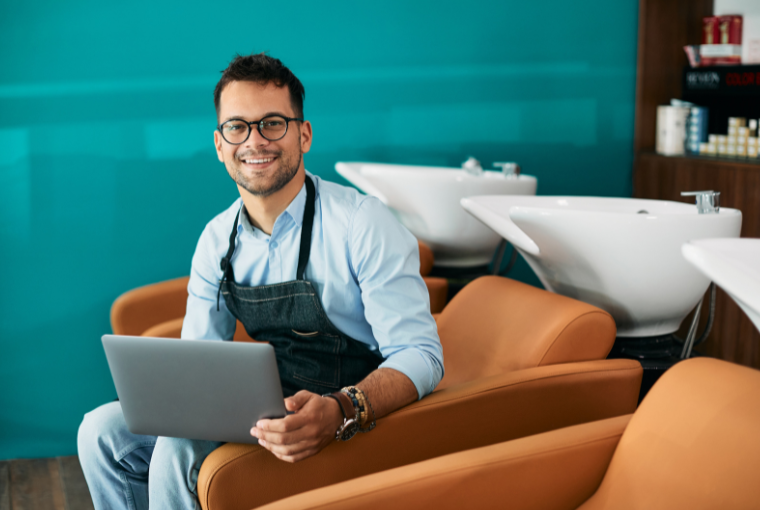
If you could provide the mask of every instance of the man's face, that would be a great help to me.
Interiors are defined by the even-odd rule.
[[[280,190],[295,176],[299,169],[303,167],[302,154],[308,152],[311,144],[311,126],[308,121],[302,122],[290,121],[286,135],[282,139],[275,141],[265,140],[253,124],[248,140],[239,145],[232,145],[224,140],[217,129],[214,134],[218,159],[224,163],[230,176],[239,186],[255,196],[266,197]],[[296,117],[291,104],[288,87],[278,87],[272,83],[263,85],[254,82],[240,81],[232,81],[221,92],[219,111],[219,125],[230,119],[241,119],[249,122],[258,121],[267,116],[275,114],[291,118]]]

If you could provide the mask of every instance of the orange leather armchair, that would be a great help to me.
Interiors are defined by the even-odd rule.
[[[179,278],[137,288],[122,295],[113,303],[111,310],[111,322],[113,334],[173,338],[180,337],[188,297],[187,288],[189,277]],[[419,241],[420,271],[429,292],[431,309],[431,313],[438,313],[443,309],[446,303],[448,291],[448,281],[444,278],[429,276],[434,263],[434,257],[430,247]],[[252,341],[239,321],[233,338],[238,341]]]
[[[444,355],[445,377],[432,394],[381,419],[370,434],[359,434],[347,443],[332,443],[317,455],[292,465],[279,460],[257,445],[225,444],[204,461],[198,477],[198,495],[204,510],[247,510],[303,492],[428,459],[572,425],[631,413],[636,407],[642,371],[639,363],[631,360],[605,360],[617,333],[610,314],[592,306],[501,277],[483,277],[469,284],[453,298],[437,319]]]
[[[495,509],[663,509],[685,508],[694,509],[755,509],[760,507],[760,398],[760,371],[713,359],[698,358],[679,363],[659,380],[634,414],[588,423],[425,461],[291,497],[266,506],[261,510],[352,509],[378,508]]]

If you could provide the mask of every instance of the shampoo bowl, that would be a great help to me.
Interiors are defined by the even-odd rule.
[[[716,214],[698,214],[696,206],[679,202],[615,198],[583,197],[555,197],[477,196],[463,199],[461,203],[466,210],[516,246],[548,290],[584,301],[608,311],[615,318],[619,337],[646,337],[664,335],[675,332],[686,315],[693,309],[708,287],[710,280],[683,259],[680,245],[692,239],[739,236],[742,216],[739,210],[723,208]]]
[[[500,240],[499,236],[463,211],[460,205],[460,199],[472,195],[536,195],[537,179],[529,175],[506,176],[499,172],[486,171],[479,175],[472,175],[461,169],[387,164],[338,162],[335,167],[338,173],[367,194],[375,196],[392,209],[401,222],[419,239],[429,245],[434,253],[437,266],[464,267],[488,264]]]
[[[726,239],[702,239],[690,241],[682,246],[683,256],[709,278],[726,291],[737,303],[749,317],[760,331],[760,239],[743,239],[728,238]]]

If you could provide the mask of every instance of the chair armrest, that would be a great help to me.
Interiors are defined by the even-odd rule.
[[[573,425],[631,413],[636,408],[642,372],[639,362],[621,359],[591,361],[539,367],[499,375],[450,387],[436,392],[379,420],[376,430],[368,434],[360,434],[348,442],[331,444],[318,454],[295,464],[280,461],[263,448],[253,445],[226,444],[210,454],[201,467],[198,482],[198,493],[201,504],[205,510],[232,509],[246,510],[309,490],[436,457]]]
[[[111,308],[111,322],[113,333],[120,335],[133,335],[138,336],[153,326],[179,318],[184,317],[188,295],[187,288],[189,277],[183,277],[141,287],[127,292],[118,297]]]
[[[160,338],[181,338],[181,332],[184,320],[184,316],[179,318],[160,323],[145,330],[140,336]]]
[[[435,508],[440,510],[468,508],[553,509],[575,509],[590,497],[600,485],[619,441],[632,415],[627,415],[574,426],[445,456],[371,475],[304,493],[264,506],[260,510],[292,510],[323,509],[340,510],[374,508]]]
[[[423,279],[428,289],[430,300],[430,309],[432,314],[440,313],[444,308],[447,302],[449,285],[447,279],[440,277],[433,277],[425,276]]]

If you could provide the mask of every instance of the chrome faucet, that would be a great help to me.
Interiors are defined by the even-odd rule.
[[[462,163],[462,169],[467,173],[475,176],[479,176],[483,173],[483,169],[480,162],[476,159],[470,155],[466,161]]]
[[[505,177],[511,177],[513,178],[519,176],[521,172],[520,166],[514,162],[494,162],[493,165],[495,167],[502,167],[502,172]]]
[[[708,190],[702,191],[681,192],[681,196],[695,196],[698,214],[715,214],[719,213],[719,200],[720,192],[716,192],[712,190]]]

